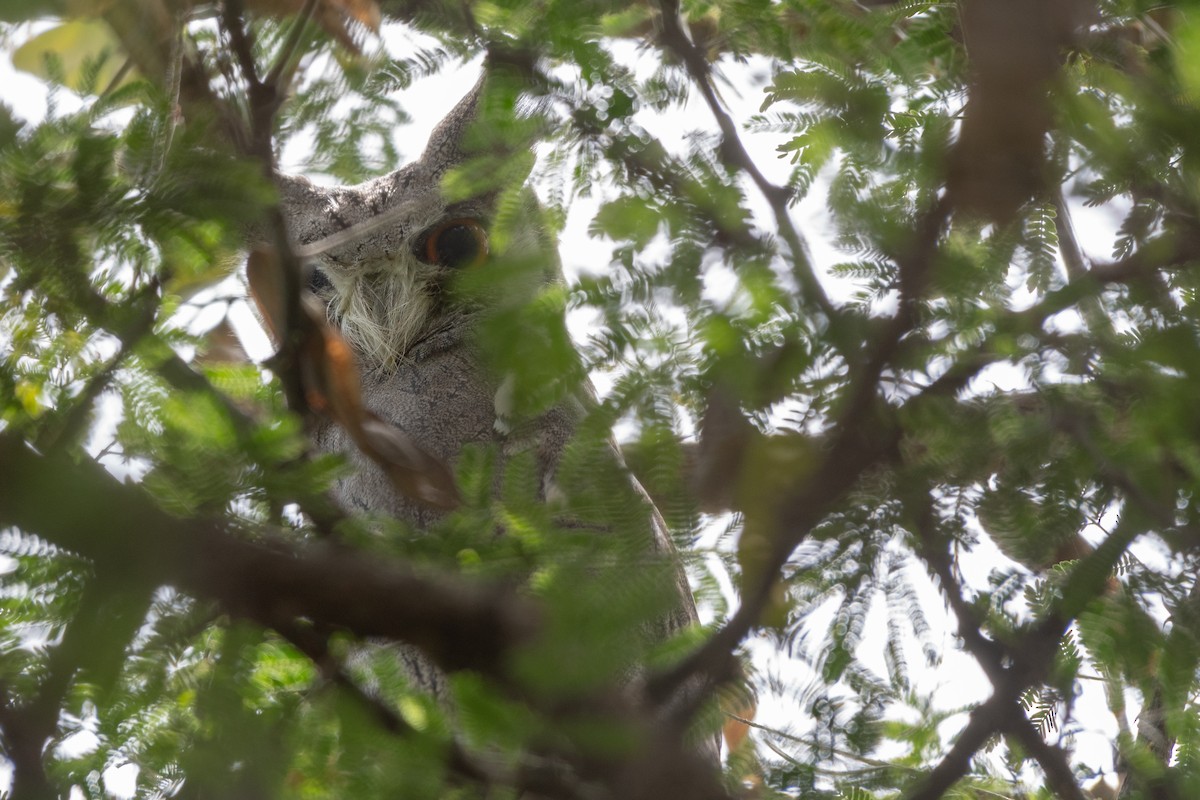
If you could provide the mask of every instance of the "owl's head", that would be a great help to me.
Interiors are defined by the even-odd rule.
[[[494,186],[473,197],[449,201],[442,189],[442,181],[453,168],[470,163],[479,150],[468,145],[468,130],[475,121],[484,83],[484,78],[438,123],[420,159],[382,177],[351,187],[319,187],[303,177],[278,176],[283,214],[298,255],[312,266],[308,286],[326,303],[331,321],[340,327],[367,369],[392,369],[420,340],[469,318],[476,308],[449,288],[466,271],[487,269],[498,255],[488,235],[498,192]],[[510,259],[545,251],[545,241],[537,230],[535,210],[527,226],[508,239],[503,256]],[[503,150],[494,150],[489,156],[504,158]]]

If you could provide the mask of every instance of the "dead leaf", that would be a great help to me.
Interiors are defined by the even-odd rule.
[[[747,740],[751,726],[747,723],[754,721],[757,710],[756,698],[752,690],[740,683],[721,693],[719,700],[720,709],[726,714],[726,720],[722,728],[722,735],[729,753],[737,752]]]
[[[348,16],[374,32],[378,32],[381,21],[381,13],[377,3],[372,0],[330,0],[329,4],[337,7]]]
[[[328,324],[323,305],[305,290],[300,304],[306,319],[306,334],[299,352],[301,375],[309,406],[330,417],[349,430],[360,426],[363,412],[360,388],[360,378],[352,350],[340,333]]]
[[[362,450],[382,467],[400,492],[435,508],[451,509],[462,503],[453,475],[441,461],[418,446],[405,433],[366,409],[355,441]]]
[[[452,473],[443,462],[420,447],[402,431],[380,418],[364,406],[361,393],[361,379],[352,348],[339,331],[328,323],[325,306],[312,293],[302,288],[298,329],[289,333],[300,337],[295,354],[305,401],[311,410],[329,418],[344,428],[360,450],[383,469],[398,492],[431,507],[448,510],[462,502]],[[247,273],[250,290],[274,342],[279,345],[287,334],[285,284],[282,263],[273,249],[260,247],[252,251],[247,261]]]
[[[197,361],[202,364],[221,363],[232,363],[243,364],[251,362],[227,316],[206,334],[203,346]]]
[[[282,339],[282,333],[286,327],[286,301],[283,268],[277,254],[272,248],[256,247],[248,256],[246,271],[251,295],[267,330],[274,344],[278,347]]]
[[[302,385],[310,408],[331,418],[346,430],[360,450],[384,470],[398,492],[431,507],[448,510],[460,504],[461,499],[452,473],[441,460],[425,451],[400,429],[384,420],[363,405],[361,393],[361,379],[352,350],[340,332],[328,324],[323,305],[306,290],[301,301],[305,317],[305,337],[299,352]]]

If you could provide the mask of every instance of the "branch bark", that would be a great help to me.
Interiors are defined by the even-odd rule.
[[[98,569],[156,585],[169,584],[195,596],[217,600],[227,611],[270,627],[299,618],[344,629],[362,636],[381,636],[421,646],[446,671],[471,669],[497,677],[504,673],[507,654],[535,637],[540,623],[536,606],[505,589],[418,572],[398,563],[389,564],[330,544],[299,545],[270,534],[251,538],[211,521],[175,518],[158,508],[138,487],[119,483],[93,462],[36,453],[14,437],[0,434],[0,524],[16,526],[94,561]]]

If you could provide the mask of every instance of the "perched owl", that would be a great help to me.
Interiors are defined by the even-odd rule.
[[[298,252],[316,266],[309,285],[326,304],[329,319],[351,344],[359,360],[364,404],[426,451],[452,467],[466,445],[493,446],[501,462],[517,453],[533,453],[541,500],[554,499],[556,468],[588,406],[591,389],[583,384],[513,430],[506,419],[510,386],[483,358],[477,335],[487,299],[465,301],[450,288],[465,272],[489,269],[493,256],[488,237],[489,218],[494,214],[495,192],[448,204],[440,187],[445,174],[470,156],[467,135],[483,90],[483,80],[437,125],[421,158],[386,176],[353,187],[321,188],[302,178],[280,176],[279,183],[287,229]],[[315,432],[318,448],[346,454],[355,470],[335,487],[336,499],[351,511],[386,512],[421,530],[445,513],[397,493],[382,470],[356,449],[345,429],[329,422]],[[542,287],[562,280],[555,247],[540,225],[531,191],[524,215],[506,239],[504,263],[536,264],[536,268],[513,271],[517,280],[533,281]],[[413,681],[438,697],[447,691],[442,676],[420,653],[410,648],[401,651]],[[679,602],[658,630],[663,637],[696,621],[696,610],[681,569],[675,571]],[[651,509],[645,532],[645,550],[670,559],[673,548],[661,516]],[[613,459],[620,459],[612,445],[604,445]],[[539,336],[545,333],[532,328],[522,335]],[[649,502],[634,481],[636,495]]]

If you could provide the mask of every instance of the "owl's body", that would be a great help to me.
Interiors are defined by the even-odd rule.
[[[330,320],[339,327],[356,352],[362,374],[362,395],[365,405],[427,453],[452,467],[466,446],[494,447],[501,474],[506,460],[519,452],[533,452],[540,500],[554,494],[554,472],[586,410],[588,387],[560,393],[563,398],[513,429],[508,425],[505,379],[488,367],[478,337],[480,320],[488,310],[479,298],[465,304],[451,289],[459,265],[433,262],[437,253],[427,246],[431,231],[491,217],[494,198],[488,195],[448,205],[440,190],[441,177],[464,160],[463,133],[473,118],[480,85],[437,127],[421,159],[389,175],[355,187],[322,189],[301,178],[279,177],[285,217],[297,250],[319,269],[316,289],[328,307]],[[385,513],[423,530],[445,513],[397,493],[385,473],[355,447],[348,433],[332,422],[315,431],[315,444],[324,451],[345,453],[354,470],[336,485],[335,497],[348,511]],[[513,234],[503,257],[538,264],[537,286],[560,280],[556,251],[536,223],[536,211],[529,215],[527,229]],[[678,605],[657,628],[657,636],[665,636],[696,621],[695,608],[681,571],[677,571]],[[413,682],[436,695],[444,694],[444,680],[418,652],[401,649]],[[673,550],[662,517],[649,508],[644,551],[665,556]],[[604,457],[619,461],[617,450],[607,444]],[[649,502],[634,481],[634,494]],[[522,335],[539,336],[542,332],[527,329]]]

